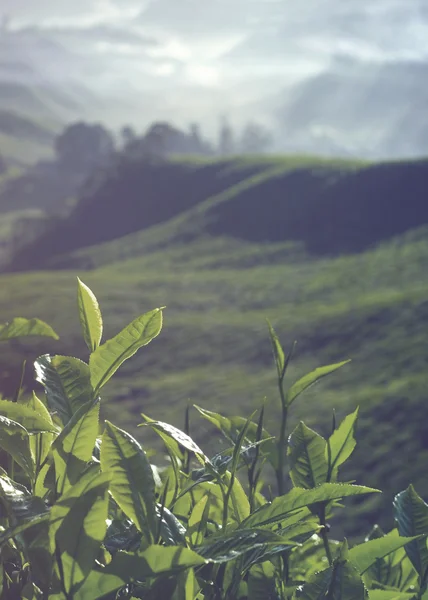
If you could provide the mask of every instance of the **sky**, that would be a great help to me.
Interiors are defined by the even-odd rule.
[[[36,34],[47,43],[30,41],[27,48],[18,37],[14,49],[9,45],[10,56],[14,52],[32,61],[44,76],[79,79],[92,90],[110,97],[118,97],[126,87],[128,96],[141,94],[144,111],[164,118],[173,113],[182,118],[190,112],[198,118],[221,112],[246,116],[262,105],[266,115],[299,83],[330,68],[345,58],[361,70],[361,63],[371,66],[396,61],[428,61],[428,0],[279,0],[54,0],[0,0],[0,12],[10,17],[9,30],[23,29],[28,33]],[[48,43],[58,43],[56,49]]]

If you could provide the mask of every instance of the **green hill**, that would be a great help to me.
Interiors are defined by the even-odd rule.
[[[226,236],[247,242],[268,243],[288,242],[300,245],[303,251],[313,256],[333,256],[361,251],[428,222],[428,205],[425,192],[425,182],[428,175],[428,161],[369,164],[340,161],[322,161],[310,158],[290,159],[246,160],[237,158],[226,161],[175,162],[167,164],[144,164],[128,162],[118,165],[106,176],[100,176],[89,185],[71,219],[55,226],[49,234],[15,258],[13,269],[79,266],[95,266],[144,254],[157,248],[193,241],[205,236]],[[93,227],[101,213],[103,227]],[[119,212],[116,199],[121,198]]]
[[[4,110],[0,108],[0,153],[10,161],[19,164],[30,164],[42,159],[51,157],[53,152],[53,145],[55,132],[54,125],[39,121],[9,110]]]
[[[427,161],[370,165],[300,159],[251,160],[235,159],[216,162],[177,161],[168,165],[123,164],[90,185],[72,217],[17,257],[14,268],[42,268],[46,270],[1,275],[0,312],[4,321],[15,315],[36,316],[48,320],[62,336],[54,351],[85,357],[75,306],[75,273],[91,286],[101,302],[109,337],[139,313],[166,304],[165,327],[161,337],[128,364],[106,391],[106,413],[115,422],[135,429],[140,412],[181,425],[187,401],[226,413],[247,415],[267,397],[269,417],[267,427],[275,428],[277,404],[275,377],[265,319],[269,318],[287,346],[297,338],[296,360],[290,370],[290,381],[313,367],[351,357],[352,364],[306,393],[298,403],[293,418],[330,428],[333,407],[340,418],[358,404],[361,408],[360,447],[353,461],[353,476],[366,484],[386,488],[385,497],[373,499],[372,516],[384,523],[383,507],[390,504],[391,496],[412,481],[422,494],[428,495],[424,467],[428,454],[425,413],[428,357],[426,330],[428,323],[428,207],[423,186],[427,172]],[[0,387],[7,394],[14,393],[23,357],[29,362],[37,353],[52,351],[52,344],[18,342],[0,348]],[[206,446],[214,434],[205,424],[192,424],[195,437]]]

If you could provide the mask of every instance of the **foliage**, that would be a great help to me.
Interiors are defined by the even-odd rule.
[[[163,309],[156,309],[137,318],[112,339],[102,342],[103,321],[100,308],[92,291],[78,280],[79,316],[90,356],[87,364],[72,357],[42,356],[35,363],[37,377],[44,388],[44,398],[22,396],[0,402],[0,442],[5,468],[0,471],[0,599],[67,600],[163,599],[178,600],[338,599],[345,600],[372,598],[376,600],[423,598],[427,585],[427,561],[428,507],[412,487],[396,496],[394,506],[397,528],[386,534],[374,527],[363,543],[349,548],[346,538],[341,543],[331,538],[329,522],[345,498],[376,494],[378,490],[345,481],[340,472],[354,450],[357,410],[334,426],[326,439],[302,423],[286,434],[288,410],[302,391],[326,374],[342,367],[344,363],[316,370],[285,389],[290,354],[286,354],[273,328],[269,329],[274,352],[282,414],[279,436],[271,435],[265,429],[265,406],[248,417],[231,419],[215,412],[199,409],[199,414],[220,429],[229,447],[211,458],[189,435],[190,421],[187,413],[185,431],[142,415],[142,427],[152,429],[162,438],[171,461],[161,469],[150,463],[149,452],[133,436],[111,423],[98,421],[102,388],[127,359],[161,332]],[[276,471],[277,496],[264,485],[265,469]],[[37,320],[37,332],[56,337],[47,325]],[[20,320],[20,332],[36,333],[35,326]]]
[[[71,171],[78,174],[83,173],[89,173],[92,169],[104,164],[112,155],[115,148],[114,139],[112,135],[104,126],[97,124],[92,125],[82,122],[70,124],[56,139],[55,142],[55,148],[58,164],[67,171]]]

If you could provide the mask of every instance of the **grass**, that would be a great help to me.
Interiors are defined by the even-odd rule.
[[[17,256],[12,269],[96,267],[165,250],[169,247],[176,249],[195,243],[219,240],[236,244],[243,243],[259,244],[271,257],[273,251],[285,258],[284,242],[293,255],[308,254],[315,258],[363,252],[376,245],[428,223],[428,208],[423,190],[428,172],[428,161],[409,161],[373,164],[348,161],[318,161],[310,157],[284,158],[270,157],[260,162],[252,158],[227,160],[175,161],[166,165],[150,165],[131,162],[121,164],[96,180],[77,205],[72,219],[58,225],[47,235]],[[93,226],[102,212],[103,228]],[[121,197],[121,211],[117,211],[117,197]]]
[[[334,407],[339,419],[360,404],[360,446],[351,464],[351,476],[365,484],[385,488],[387,493],[373,501],[371,517],[384,523],[392,495],[412,481],[420,492],[428,496],[424,467],[428,452],[424,427],[428,360],[426,329],[428,325],[428,227],[424,222],[416,180],[426,171],[426,162],[372,165],[343,162],[336,164],[303,157],[288,159],[276,157],[263,160],[247,158],[216,162],[181,160],[180,170],[171,172],[190,194],[194,177],[204,189],[219,190],[205,200],[193,191],[192,206],[181,189],[155,179],[142,203],[142,186],[135,191],[137,172],[131,168],[128,183],[136,197],[121,196],[131,212],[117,211],[115,187],[101,210],[98,203],[103,187],[77,208],[74,218],[77,235],[98,235],[97,221],[88,217],[90,210],[103,215],[100,231],[114,213],[117,219],[158,211],[148,216],[151,227],[93,247],[83,248],[61,258],[68,270],[5,274],[0,277],[0,313],[4,321],[16,315],[46,319],[61,334],[61,342],[17,342],[0,348],[0,388],[13,395],[20,372],[20,361],[48,351],[87,358],[77,323],[75,274],[93,288],[105,316],[107,338],[115,334],[136,315],[165,304],[165,328],[160,337],[125,365],[104,393],[104,415],[140,436],[139,412],[183,426],[183,410],[189,401],[226,414],[248,415],[267,398],[268,412],[267,428],[275,431],[279,407],[266,318],[271,321],[287,348],[298,339],[296,358],[289,373],[289,382],[317,366],[351,358],[352,364],[310,390],[296,404],[292,422],[301,419],[328,432]],[[232,217],[240,209],[241,221],[261,223],[264,209],[272,224],[281,219],[286,231],[299,197],[307,227],[305,235],[280,239],[254,240]],[[214,432],[204,423],[192,421],[192,433],[207,450],[215,451]],[[334,252],[315,252],[309,243],[314,231],[327,229]],[[415,186],[401,203],[389,193],[410,182]],[[356,229],[361,251],[350,253],[346,238]],[[284,212],[270,212],[269,204],[275,194]],[[290,187],[290,177],[304,174],[303,187]],[[163,196],[155,196],[164,190],[181,205],[170,207]],[[342,235],[347,252],[338,252],[333,242]],[[355,506],[356,526],[362,527],[361,506]],[[420,227],[415,228],[409,219],[420,215]],[[346,222],[349,211],[358,217],[357,222]],[[325,213],[312,213],[327,202]],[[378,234],[378,244],[370,241]],[[334,196],[335,207],[328,204]]]
[[[8,159],[21,165],[30,165],[40,160],[49,159],[53,157],[53,151],[52,147],[46,144],[24,138],[15,137],[0,132],[0,153]]]
[[[53,157],[53,145],[55,134],[58,132],[59,124],[52,121],[46,118],[40,117],[36,114],[30,117],[14,110],[4,109],[0,108],[0,153],[8,159],[21,165],[29,165],[41,160]]]
[[[425,332],[428,321],[428,282],[424,271],[428,256],[427,230],[422,229],[358,255],[313,259],[288,244],[269,246],[228,239],[200,239],[193,245],[183,245],[88,272],[48,272],[5,275],[1,277],[0,312],[5,320],[15,315],[36,316],[49,320],[64,340],[55,345],[55,352],[75,354],[85,359],[85,349],[80,337],[75,304],[75,273],[91,286],[98,297],[105,316],[107,337],[119,331],[132,317],[160,305],[167,305],[163,335],[126,365],[105,393],[105,413],[116,423],[135,430],[140,411],[182,426],[183,410],[188,401],[229,414],[249,415],[267,396],[269,409],[268,429],[276,427],[277,398],[265,318],[271,320],[287,346],[297,338],[297,357],[290,373],[290,381],[321,364],[352,358],[352,365],[308,392],[296,408],[295,417],[328,429],[333,407],[340,417],[360,404],[362,418],[360,447],[353,472],[358,480],[362,480],[362,471],[370,465],[367,485],[375,485],[380,477],[390,494],[412,480],[422,493],[428,493],[420,464],[404,468],[409,454],[394,450],[395,459],[404,469],[389,474],[390,461],[386,459],[396,439],[406,439],[417,454],[425,458],[426,451],[420,434],[421,420],[419,413],[425,399],[428,359]],[[34,344],[25,343],[2,349],[3,388],[17,383],[19,360],[24,354],[29,360],[37,353]],[[373,428],[373,413],[384,410],[386,402],[390,409],[379,436]],[[213,449],[211,429],[198,425],[194,436]],[[52,343],[37,346],[39,352],[52,350]],[[377,516],[381,514],[382,504],[373,507]],[[416,407],[407,413],[406,405]]]

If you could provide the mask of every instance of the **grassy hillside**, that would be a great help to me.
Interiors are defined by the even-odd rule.
[[[428,161],[369,164],[341,161],[321,161],[309,158],[289,159],[246,160],[237,158],[229,161],[181,162],[151,165],[128,162],[118,166],[106,176],[98,176],[81,199],[72,217],[17,257],[13,269],[25,269],[39,267],[95,266],[148,253],[155,249],[196,240],[202,236],[226,236],[248,242],[265,243],[291,242],[299,244],[304,251],[314,256],[360,252],[383,240],[389,239],[428,222],[428,206],[425,195],[425,182],[428,175]],[[93,227],[102,213],[103,227]],[[117,211],[117,198],[121,198],[121,210]],[[98,244],[114,240],[106,245]]]
[[[10,161],[19,164],[30,164],[42,159],[51,157],[53,152],[53,144],[55,132],[55,127],[52,123],[47,124],[42,120],[33,119],[10,110],[4,110],[0,108],[0,153]]]
[[[158,162],[150,164],[125,159],[106,173],[97,173],[82,196],[73,215],[61,225],[57,224],[50,233],[17,258],[12,268],[26,269],[43,266],[52,266],[52,249],[55,248],[55,264],[65,266],[75,261],[56,261],[59,255],[135,233],[126,240],[115,241],[109,248],[102,247],[100,259],[97,248],[84,253],[84,262],[96,264],[135,256],[141,244],[141,251],[145,253],[147,240],[154,239],[157,245],[169,244],[198,237],[209,231],[206,226],[205,210],[211,206],[239,199],[245,201],[253,193],[257,195],[258,204],[252,208],[254,215],[246,209],[245,220],[252,224],[265,210],[263,206],[267,197],[265,190],[275,181],[283,199],[287,198],[294,188],[293,175],[300,172],[310,177],[313,170],[328,181],[332,176],[352,172],[359,167],[358,163],[339,161],[335,162],[303,157],[292,158],[276,157],[261,159],[199,160],[178,160],[167,163]],[[156,225],[160,226],[151,236],[146,237],[144,232]],[[102,211],[103,227],[93,227]],[[117,210],[117,198],[121,198],[121,211]],[[278,218],[272,213],[271,219],[278,222]],[[283,208],[285,213],[287,209],[286,203]]]
[[[298,339],[296,360],[290,371],[290,381],[313,367],[351,357],[352,364],[306,393],[297,404],[293,419],[303,418],[310,424],[330,428],[333,407],[340,418],[359,403],[361,412],[360,443],[351,474],[359,481],[386,489],[385,497],[373,499],[373,518],[383,519],[383,507],[390,503],[392,494],[413,481],[422,494],[428,495],[424,467],[428,454],[424,409],[426,399],[428,355],[426,336],[428,321],[428,247],[427,206],[419,186],[427,169],[426,162],[381,165],[329,164],[312,161],[243,161],[238,159],[216,163],[187,163],[169,166],[163,184],[155,166],[141,174],[140,187],[136,188],[137,179],[119,180],[120,170],[82,202],[68,226],[75,233],[74,248],[96,239],[115,235],[111,219],[116,215],[117,231],[122,233],[126,224],[148,228],[98,246],[79,250],[60,259],[69,271],[4,274],[0,282],[0,311],[3,321],[15,315],[44,317],[57,329],[62,338],[53,351],[86,357],[75,308],[75,274],[79,275],[96,292],[106,318],[106,337],[117,332],[133,317],[156,306],[167,305],[163,335],[124,367],[117,380],[106,388],[106,413],[115,422],[135,429],[140,411],[182,426],[183,408],[190,401],[225,413],[247,415],[267,397],[270,428],[276,428],[278,403],[265,318],[270,318],[286,346]],[[18,342],[0,348],[1,389],[13,394],[19,375],[19,361],[53,349],[51,343]],[[206,424],[193,424],[195,437],[208,446],[213,432]],[[50,248],[50,256],[74,246],[64,234]],[[97,269],[84,272],[85,260]],[[116,195],[128,184],[129,195]],[[130,174],[137,178],[137,169],[129,165]],[[113,203],[120,196],[120,211]]]

